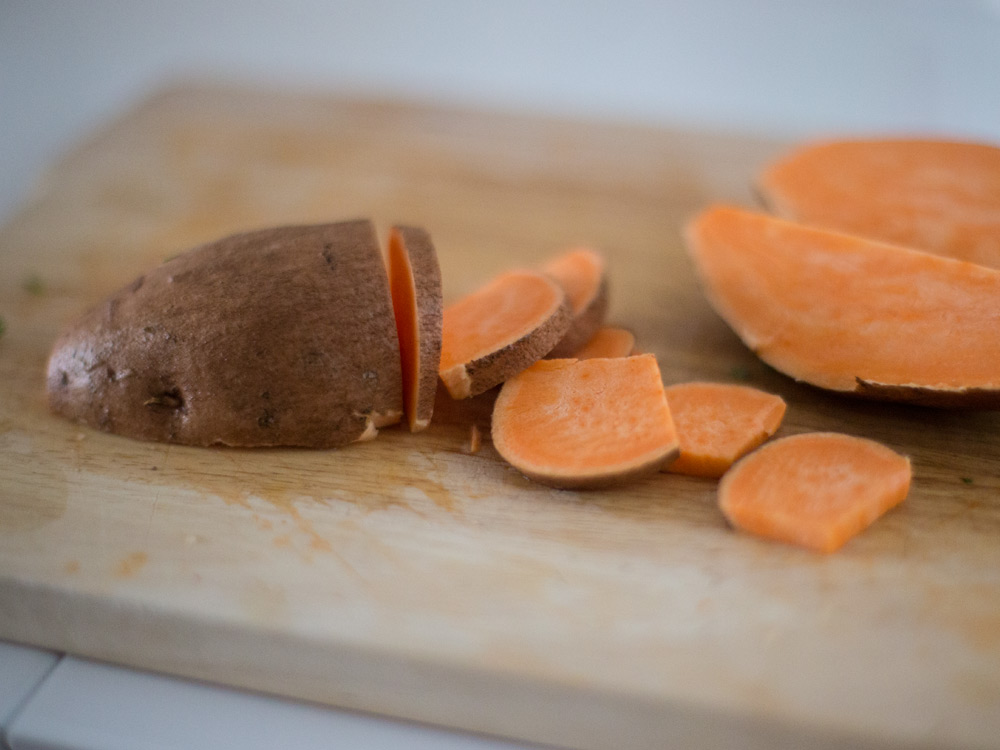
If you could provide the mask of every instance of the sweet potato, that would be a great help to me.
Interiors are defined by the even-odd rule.
[[[427,232],[421,228],[398,226],[392,228],[389,236],[387,257],[391,292],[399,342],[403,383],[403,400],[406,419],[411,432],[423,430],[429,425],[433,412],[441,350],[442,296],[440,272],[434,248]]]
[[[546,355],[570,327],[571,312],[568,300],[562,288],[548,276],[533,271],[515,270],[500,275],[486,285],[446,307],[443,314],[442,341],[439,374],[451,396],[456,399],[467,398],[487,391]]]
[[[666,388],[666,395],[677,429],[680,445],[680,456],[664,469],[676,473],[705,477],[721,477],[736,460],[761,444],[775,433],[780,425],[786,409],[784,399],[748,386],[722,383],[690,382],[671,385]]]
[[[996,335],[1000,313],[1000,271],[905,248],[802,225],[730,207],[712,207],[695,218],[686,231],[688,249],[709,301],[749,348],[775,368],[795,378],[826,389],[876,398],[927,404],[1000,407],[1000,338]]]
[[[591,338],[588,342],[575,352],[573,356],[578,359],[599,358],[622,357],[628,356],[634,352],[635,346],[635,337],[632,332],[623,328],[608,326],[602,326]]]
[[[505,382],[497,398],[492,416],[492,438],[495,449],[509,463],[534,481],[561,488],[587,488],[607,486],[655,472],[678,453],[678,441],[655,357],[648,355],[609,359],[543,359]]]
[[[139,278],[75,321],[55,343],[48,365],[47,384],[50,407],[57,413],[103,430],[135,438],[199,445],[333,447],[374,437],[378,427],[400,421],[402,410],[400,356],[388,283],[374,228],[368,220],[333,224],[274,228],[230,236],[179,255]]]
[[[1000,269],[1000,148],[988,145],[937,140],[876,140],[842,140],[811,144],[796,149],[767,167],[758,179],[759,194],[777,215],[789,219],[969,261]]]
[[[821,552],[835,551],[891,508],[902,502],[908,493],[912,469],[907,458],[874,441],[836,433],[807,433],[775,440],[743,458],[724,475],[719,486],[718,494],[720,509],[734,526],[757,535],[806,547]]]
[[[548,354],[549,358],[573,357],[578,349],[588,342],[602,325],[608,309],[608,283],[605,259],[597,252],[588,248],[576,248],[554,258],[542,267],[542,271],[556,280],[566,293],[572,310],[572,321],[564,336]]]

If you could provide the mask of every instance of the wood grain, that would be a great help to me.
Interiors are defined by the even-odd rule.
[[[0,637],[126,664],[323,702],[562,745],[593,748],[746,744],[763,747],[923,746],[998,747],[1000,724],[1000,417],[996,412],[934,410],[847,400],[794,383],[757,362],[705,303],[682,249],[679,230],[687,217],[712,200],[752,203],[749,182],[758,168],[787,144],[753,138],[307,95],[195,86],[161,92],[53,166],[30,203],[2,229],[0,392]],[[635,331],[640,349],[657,354],[665,380],[741,380],[779,394],[790,404],[781,435],[819,429],[872,437],[912,457],[915,477],[909,500],[832,557],[738,535],[727,527],[715,504],[715,482],[664,474],[620,489],[583,494],[534,485],[500,462],[488,441],[472,456],[464,451],[473,422],[487,435],[491,394],[458,405],[439,395],[435,422],[423,434],[388,428],[373,442],[338,451],[196,449],[133,441],[84,429],[47,413],[42,377],[48,350],[64,322],[159,261],[191,245],[234,231],[282,223],[329,221],[363,216],[429,228],[439,251],[447,301],[504,268],[537,263],[572,244],[591,244],[607,252],[611,271],[611,320]],[[33,274],[44,282],[39,294],[22,285]]]

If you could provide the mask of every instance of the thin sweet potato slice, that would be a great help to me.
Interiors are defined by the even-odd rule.
[[[775,433],[780,425],[787,406],[781,397],[747,386],[723,383],[689,382],[666,387],[667,399],[676,425],[680,443],[680,456],[663,469],[671,472],[703,477],[720,477],[738,459],[761,444]]]
[[[562,288],[548,276],[534,271],[514,270],[500,275],[485,286],[449,305],[443,312],[442,343],[439,374],[451,396],[456,399],[471,397],[487,391],[546,355],[562,337],[570,325],[571,313],[569,303]]]
[[[1000,269],[1000,148],[983,144],[929,140],[900,139],[896,140],[842,140],[811,144],[798,148],[770,165],[759,177],[758,188],[763,199],[776,214],[784,218],[969,261]]]
[[[428,233],[419,227],[396,226],[390,230],[388,245],[388,270],[399,343],[403,384],[403,405],[408,426],[411,432],[423,431],[430,423],[433,413],[441,349],[442,309],[442,290],[440,271],[435,251]]]
[[[590,340],[603,323],[608,309],[608,283],[605,260],[601,254],[589,248],[576,248],[554,258],[542,267],[542,271],[555,279],[565,291],[572,309],[572,323],[563,337],[547,356],[551,358],[572,357],[576,351]]]
[[[633,353],[635,348],[635,335],[627,329],[609,326],[602,326],[586,344],[574,353],[574,358],[580,359],[625,357]]]
[[[492,420],[492,439],[497,452],[509,463],[531,479],[552,486],[564,488],[587,488],[607,486],[655,472],[667,461],[674,459],[678,449],[677,435],[663,389],[660,373],[655,357],[647,354],[634,357],[580,360],[568,359],[542,360],[505,382],[495,403]]]
[[[687,227],[687,246],[709,301],[749,348],[773,367],[797,379],[827,389],[882,399],[935,405],[1000,406],[1000,336],[996,336],[1000,312],[1000,272],[977,265],[812,227],[725,206],[708,208]]]
[[[906,498],[911,480],[911,466],[907,458],[872,440],[834,433],[808,433],[777,439],[743,458],[723,476],[718,489],[719,506],[726,518],[736,527],[753,534],[798,545],[821,552],[833,552]]]

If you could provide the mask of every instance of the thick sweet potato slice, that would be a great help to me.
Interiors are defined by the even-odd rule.
[[[902,502],[908,493],[912,469],[907,458],[874,441],[835,433],[807,433],[775,440],[740,460],[721,480],[718,492],[720,509],[734,526],[757,535],[806,547],[821,552],[835,551],[891,508]]]
[[[578,248],[562,254],[551,260],[542,267],[543,272],[551,276],[563,287],[570,302],[573,317],[570,328],[547,356],[554,358],[575,356],[575,352],[593,337],[604,321],[608,307],[608,282],[604,257],[590,248]]]
[[[792,377],[827,389],[884,399],[938,405],[1000,406],[1000,272],[977,265],[798,224],[730,207],[713,207],[700,214],[687,228],[688,249],[710,302],[746,344],[772,366]]]
[[[388,247],[388,264],[390,284],[399,342],[403,382],[403,405],[410,432],[422,431],[429,425],[433,412],[441,348],[442,308],[441,276],[434,247],[427,232],[417,227],[397,226],[390,231]]]
[[[928,140],[841,140],[800,147],[768,167],[758,179],[759,194],[780,217],[990,266],[1000,269],[1000,148],[981,144]]]
[[[625,357],[631,355],[635,348],[635,336],[631,331],[622,328],[607,326],[602,326],[586,344],[574,353],[573,357],[579,359]]]
[[[231,236],[184,253],[139,278],[71,325],[56,342],[48,364],[47,387],[53,411],[103,430],[135,438],[197,445],[334,447],[374,437],[378,427],[399,421],[403,410],[399,350],[387,278],[374,227],[367,220],[335,224],[275,228]]]
[[[530,478],[553,487],[584,488],[607,486],[655,472],[677,454],[678,442],[656,360],[651,354],[624,358],[577,360],[570,359],[542,360],[505,382],[495,403],[492,420],[492,440],[497,451],[509,463]]]
[[[736,460],[761,444],[775,433],[780,425],[786,409],[784,399],[748,386],[721,383],[692,382],[673,385],[666,388],[667,399],[676,425],[680,443],[680,456],[663,469],[671,472],[704,477],[721,477]]]
[[[562,288],[546,275],[531,271],[517,270],[502,274],[485,286],[449,305],[443,312],[442,344],[439,373],[452,398],[459,399],[477,395],[497,385],[546,355],[567,331],[571,320],[570,306]]]

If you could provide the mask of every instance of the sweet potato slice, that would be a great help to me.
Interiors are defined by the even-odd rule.
[[[709,301],[750,349],[775,368],[795,378],[826,389],[884,399],[937,405],[1000,406],[1000,337],[996,336],[1000,313],[1000,272],[981,266],[794,223],[730,207],[713,207],[700,214],[687,228],[687,246]]]
[[[334,447],[374,437],[378,427],[400,421],[402,408],[399,350],[386,272],[373,225],[368,220],[333,224],[274,228],[230,236],[175,257],[130,284],[74,322],[55,343],[48,365],[47,383],[50,408],[65,417],[129,437],[197,445]]]
[[[759,177],[758,188],[763,200],[781,217],[969,261],[1000,269],[1000,148],[982,144],[929,140],[896,140],[843,140],[812,144],[796,149],[769,166]]]
[[[718,491],[719,505],[726,518],[736,527],[756,535],[798,545],[822,552],[833,552],[906,498],[911,480],[911,467],[907,458],[874,441],[836,433],[807,433],[775,440],[740,460],[721,480]]]
[[[635,335],[627,329],[609,326],[602,326],[586,344],[574,353],[573,357],[579,359],[625,357],[631,355],[635,348]]]
[[[471,397],[490,389],[545,356],[562,337],[570,325],[571,315],[569,303],[561,287],[546,275],[534,271],[514,270],[500,275],[485,286],[449,305],[443,312],[442,344],[439,373],[451,396],[456,399]]]
[[[403,382],[403,402],[407,423],[411,432],[423,431],[430,423],[433,412],[441,350],[442,306],[441,276],[435,251],[428,233],[419,227],[396,226],[390,231],[388,245],[388,266],[391,292],[399,341]]]
[[[689,382],[666,387],[666,395],[677,429],[680,445],[680,456],[664,469],[670,472],[704,477],[721,477],[736,460],[761,444],[775,433],[780,425],[787,406],[781,397],[747,386],[721,383]]]
[[[605,259],[597,252],[588,248],[576,248],[554,258],[542,267],[542,271],[556,280],[565,291],[572,309],[572,322],[566,333],[548,355],[550,358],[573,357],[576,351],[590,340],[604,322],[608,306],[608,284]]]
[[[659,368],[652,354],[626,358],[581,360],[569,359],[542,360],[505,382],[495,403],[492,420],[492,439],[497,452],[509,463],[530,478],[544,484],[564,488],[588,488],[606,486],[655,472],[666,462],[675,458],[678,448],[677,436],[663,389]]]

